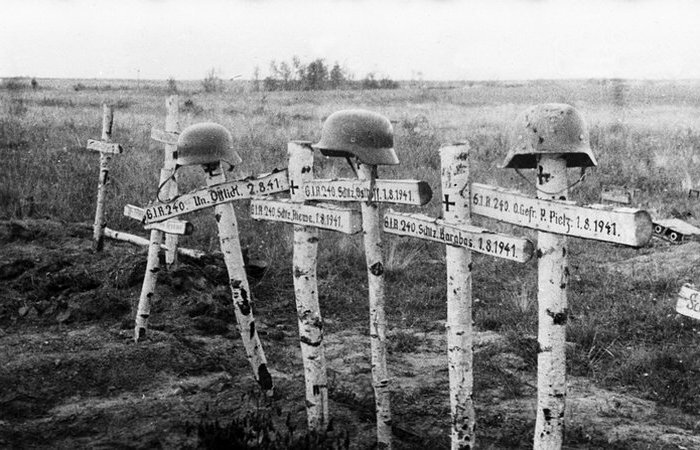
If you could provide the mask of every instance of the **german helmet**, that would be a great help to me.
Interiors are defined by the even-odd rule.
[[[590,147],[589,136],[586,124],[580,114],[571,105],[551,103],[536,105],[529,108],[520,115],[516,121],[512,137],[512,146],[503,164],[502,168],[536,168],[541,155],[555,155],[562,156],[566,161],[566,167],[590,167],[598,165]]]
[[[207,122],[208,123],[200,123],[189,126],[183,130],[179,137],[177,144],[177,153],[176,164],[180,166],[193,165],[201,165],[213,163],[217,163],[222,160],[226,161],[234,165],[241,163],[242,161],[238,154],[233,150],[231,134],[226,128],[219,124]]]
[[[400,163],[393,147],[393,128],[391,123],[386,117],[374,112],[358,109],[336,111],[328,117],[323,125],[320,141],[312,146],[326,156],[337,157],[346,157],[355,156],[360,162],[370,165],[395,165]]]

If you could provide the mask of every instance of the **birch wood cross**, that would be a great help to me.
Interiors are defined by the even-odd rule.
[[[258,334],[253,314],[253,299],[248,283],[240,244],[237,221],[232,202],[240,199],[249,198],[255,193],[267,194],[289,190],[285,172],[274,172],[269,176],[258,179],[249,178],[229,183],[219,161],[226,158],[240,162],[238,155],[233,151],[231,134],[221,125],[210,123],[191,125],[178,136],[176,164],[185,165],[201,165],[205,172],[207,187],[172,199],[168,202],[150,205],[142,210],[143,223],[148,227],[152,227],[147,266],[135,321],[134,339],[138,341],[146,335],[151,305],[155,296],[156,275],[159,270],[158,254],[161,247],[163,229],[175,226],[181,222],[173,218],[199,209],[214,208],[220,244],[229,277],[233,308],[241,338],[256,381],[268,395],[272,395],[273,383]],[[173,174],[165,169],[161,173],[160,186]],[[170,139],[166,134],[163,139]],[[243,190],[243,185],[249,189]]]
[[[563,442],[566,396],[565,334],[568,317],[567,289],[569,274],[567,259],[567,237],[571,236],[637,247],[645,245],[652,237],[652,223],[650,215],[646,211],[630,208],[614,208],[603,205],[579,206],[568,200],[567,167],[592,167],[598,164],[590,147],[589,134],[584,120],[574,108],[565,104],[541,104],[530,107],[519,116],[513,129],[513,144],[502,167],[514,169],[536,169],[537,198],[533,199],[516,192],[475,183],[471,185],[472,213],[537,230],[538,284],[538,360],[537,405],[534,444],[535,449],[561,449]]]
[[[295,295],[302,356],[304,368],[307,421],[310,430],[325,431],[329,425],[328,394],[326,362],[323,341],[323,322],[318,299],[317,264],[318,228],[326,229],[351,234],[361,231],[361,218],[357,211],[332,205],[319,204],[314,206],[304,204],[305,196],[299,186],[305,186],[313,177],[313,150],[308,142],[297,141],[288,143],[289,167],[289,180],[291,199],[287,201],[264,199],[252,199],[251,204],[251,217],[258,220],[267,220],[284,222],[294,224],[293,270]]]
[[[98,252],[103,250],[104,244],[104,231],[106,227],[105,214],[105,206],[107,187],[109,180],[109,164],[111,160],[111,155],[122,153],[123,149],[119,144],[111,142],[112,129],[113,125],[113,111],[111,106],[103,103],[103,116],[101,141],[89,139],[86,146],[88,150],[98,151],[100,154],[99,167],[100,165],[95,218],[93,228],[93,249]]]
[[[151,134],[151,138],[164,144],[164,159],[163,170],[170,172],[170,176],[165,180],[160,188],[159,194],[169,200],[177,196],[178,190],[176,165],[177,151],[177,141],[179,134],[179,106],[177,94],[167,98],[165,102],[166,114],[165,127],[163,131],[153,128]],[[165,256],[166,266],[176,265],[177,257],[178,235],[165,232]]]
[[[383,227],[385,232],[396,235],[414,237],[446,244],[447,300],[447,348],[451,414],[451,449],[472,449],[475,444],[475,415],[473,401],[473,358],[472,303],[472,251],[524,263],[532,257],[534,246],[529,240],[496,233],[470,225],[469,164],[468,144],[455,144],[440,148],[443,207],[443,219],[432,218],[422,214],[400,213],[389,210],[384,215]]]

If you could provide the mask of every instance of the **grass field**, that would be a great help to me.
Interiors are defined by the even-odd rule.
[[[687,199],[687,189],[700,186],[700,81],[659,82],[607,80],[513,82],[429,83],[385,91],[253,92],[242,82],[227,82],[218,93],[203,93],[199,82],[179,82],[181,126],[215,120],[230,129],[243,163],[233,171],[239,177],[286,167],[286,143],[291,140],[318,141],[324,117],[337,110],[356,107],[378,111],[393,120],[400,166],[379,168],[382,178],[420,178],[433,186],[434,200],[420,211],[435,216],[440,213],[439,146],[462,140],[469,143],[472,180],[534,193],[530,181],[500,167],[509,145],[508,129],[518,113],[533,103],[564,102],[575,106],[587,120],[599,167],[589,170],[584,181],[570,190],[570,198],[586,203],[598,202],[602,186],[619,185],[641,189],[635,204],[662,218],[680,214],[696,225],[700,214],[700,201]],[[90,222],[93,216],[99,157],[83,149],[87,140],[100,138],[102,103],[115,105],[114,141],[124,145],[125,153],[113,158],[107,213],[108,227],[140,234],[140,226],[120,214],[125,203],[144,205],[155,199],[159,169],[162,163],[162,145],[150,139],[151,127],[163,128],[168,83],[113,80],[38,80],[38,88],[0,88],[0,219],[23,218],[33,203],[33,216],[72,222]],[[605,269],[605,264],[665,251],[669,245],[658,241],[640,250],[570,238],[568,373],[591,380],[597,386],[628,392],[697,417],[700,412],[700,323],[674,313],[675,296],[684,282],[700,283],[700,265],[697,254],[679,262],[676,267],[647,266],[631,276]],[[475,326],[507,337],[505,345],[533,370],[536,363],[536,262],[518,264],[476,255],[474,265]],[[387,236],[389,328],[434,331],[445,318],[444,246]],[[367,312],[366,281],[361,239],[321,232],[319,276],[323,315],[341,326],[365,323]],[[241,241],[253,257],[270,262],[269,282],[289,285],[291,278],[291,229],[283,225],[252,222],[244,204],[236,205],[242,232]],[[219,250],[215,223],[208,213],[191,216],[196,233],[180,242],[185,246],[210,251]],[[345,162],[317,156],[316,177],[350,176]],[[181,191],[205,185],[198,168],[183,168],[181,174]],[[395,332],[392,336],[395,351],[418,346],[420,333]],[[535,239],[534,232],[474,217],[476,223]],[[491,368],[487,360],[477,360],[477,388],[488,382]],[[573,428],[568,443],[584,442],[583,431]],[[395,398],[395,404],[410,404],[411,399]],[[697,434],[700,422],[686,426]],[[513,433],[528,433],[530,423]],[[570,170],[571,181],[579,176],[578,170]]]

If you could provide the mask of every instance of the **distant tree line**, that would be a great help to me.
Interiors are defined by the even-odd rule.
[[[253,74],[253,86],[256,91],[262,90],[269,91],[283,90],[287,91],[349,89],[395,89],[401,87],[397,81],[385,77],[378,79],[373,73],[368,74],[361,80],[354,80],[347,70],[343,68],[336,61],[331,68],[326,63],[324,59],[315,59],[307,64],[302,62],[299,57],[293,56],[291,62],[281,61],[271,61],[269,67],[269,73],[266,77],[261,79],[260,67],[255,67]]]

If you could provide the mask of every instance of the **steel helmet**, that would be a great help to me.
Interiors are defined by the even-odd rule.
[[[241,163],[242,161],[238,154],[233,150],[232,143],[232,138],[230,133],[224,126],[214,123],[199,123],[186,127],[180,135],[177,144],[177,153],[176,164],[180,166],[216,163],[223,160],[235,165]]]
[[[385,117],[377,113],[365,110],[354,109],[338,111],[328,116],[323,125],[320,142],[311,146],[326,156],[341,157],[356,156],[360,162],[371,165],[397,165],[399,161],[393,147],[393,128],[391,122]]]
[[[519,116],[515,124],[511,149],[505,159],[503,168],[536,168],[540,154],[553,154],[563,156],[567,163],[567,167],[589,167],[598,165],[590,147],[588,130],[583,118],[573,107],[567,104],[550,103],[536,105],[529,108]]]

